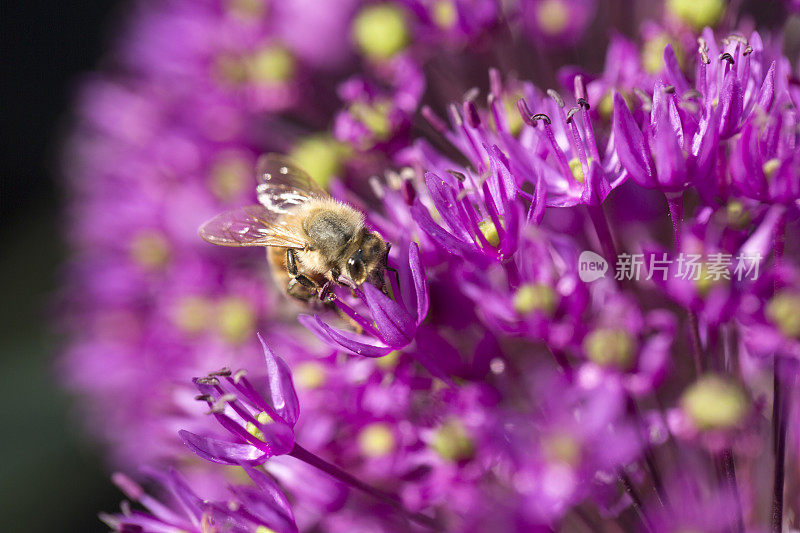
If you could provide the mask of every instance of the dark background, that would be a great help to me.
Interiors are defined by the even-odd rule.
[[[75,3],[52,0],[4,1],[0,18],[2,26],[2,148],[0,190],[0,378],[0,531],[44,532],[87,532],[108,530],[97,518],[98,510],[115,511],[122,497],[103,473],[99,451],[83,436],[68,397],[60,391],[52,364],[59,342],[50,325],[59,281],[59,266],[65,255],[59,228],[64,219],[60,209],[63,192],[58,187],[58,150],[79,76],[98,65],[101,53],[113,39],[109,28],[114,27],[120,1],[92,0]]]

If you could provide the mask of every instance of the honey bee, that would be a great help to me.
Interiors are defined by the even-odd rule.
[[[246,206],[223,213],[204,223],[199,230],[201,238],[212,244],[237,247],[254,246],[268,247],[267,256],[275,281],[289,296],[308,303],[315,298],[323,299],[332,284],[360,285],[368,281],[383,289],[383,275],[390,246],[377,233],[366,228],[363,213],[344,203],[332,198],[304,171],[298,168],[286,158],[277,154],[267,154],[260,158],[257,165],[257,197],[259,204]]]

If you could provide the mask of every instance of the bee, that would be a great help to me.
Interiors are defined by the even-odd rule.
[[[316,298],[324,299],[332,284],[358,286],[368,281],[383,289],[383,277],[390,245],[383,240],[379,234],[366,228],[364,214],[347,204],[331,198],[306,172],[292,164],[289,159],[277,154],[266,154],[258,160],[256,193],[259,204],[246,206],[223,213],[204,223],[199,230],[200,236],[209,243],[225,246],[242,247],[256,246],[267,247],[267,258],[276,282],[290,296],[307,304]]]

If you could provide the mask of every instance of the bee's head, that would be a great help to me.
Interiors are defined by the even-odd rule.
[[[375,233],[365,233],[357,250],[348,258],[346,265],[346,273],[356,284],[360,285],[365,282],[375,269],[383,265],[387,250],[387,246],[380,236]]]

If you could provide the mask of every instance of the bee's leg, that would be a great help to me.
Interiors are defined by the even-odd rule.
[[[291,248],[286,248],[286,268],[290,275],[294,277],[298,276],[297,259],[295,250]]]
[[[287,286],[286,291],[288,295],[304,302],[307,302],[316,297],[319,289],[315,283],[304,275],[298,275],[290,280]]]

